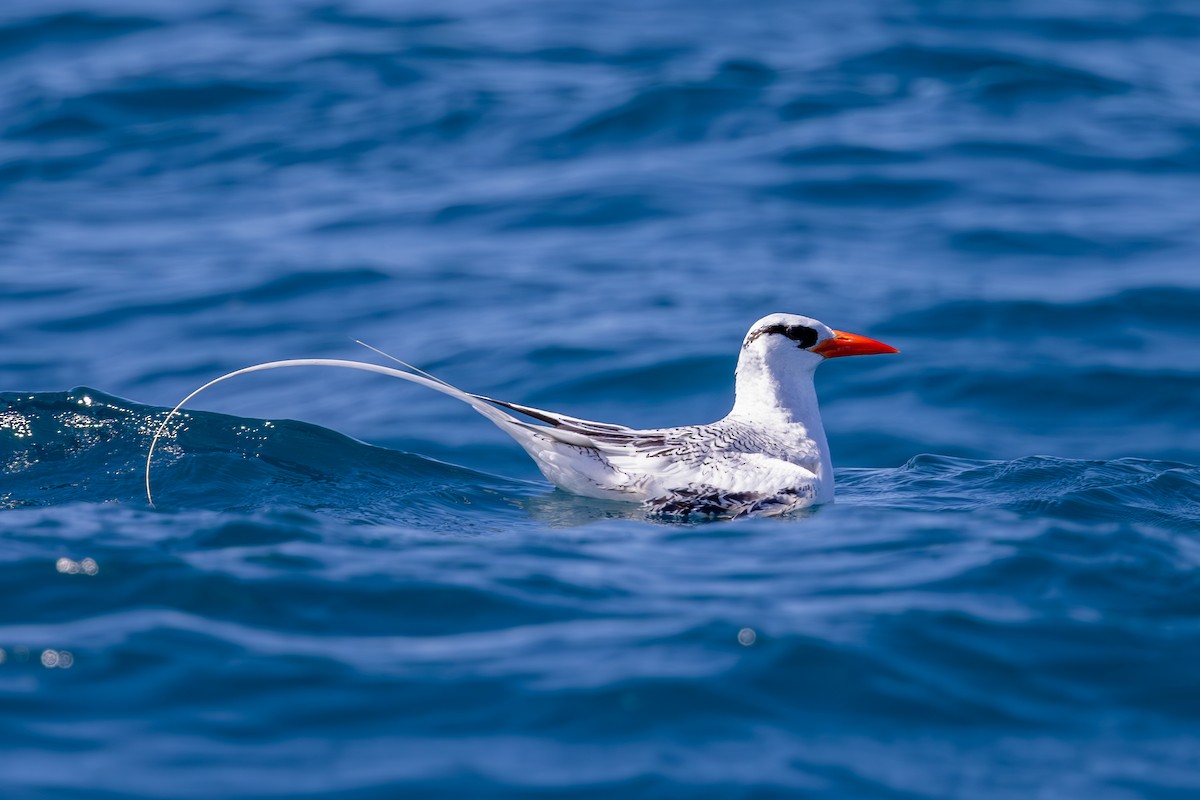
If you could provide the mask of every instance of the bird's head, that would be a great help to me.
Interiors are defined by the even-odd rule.
[[[898,349],[867,337],[835,330],[812,318],[795,314],[775,313],[758,320],[747,333],[742,347],[743,353],[758,356],[771,372],[810,371],[826,359],[846,356],[897,353]]]

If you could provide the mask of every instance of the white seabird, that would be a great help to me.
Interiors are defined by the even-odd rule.
[[[363,362],[332,359],[299,359],[269,362],[240,369],[214,379],[189,395],[163,420],[151,444],[146,467],[147,498],[153,506],[149,473],[154,447],[172,416],[200,392],[217,383],[249,372],[293,366],[327,366],[357,369],[399,377],[460,399],[493,422],[526,450],[546,478],[563,490],[590,497],[640,502],[652,514],[677,517],[698,516],[729,518],[751,515],[781,514],[833,500],[833,471],[813,381],[816,367],[827,358],[899,352],[895,348],[864,336],[837,331],[810,317],[783,313],[765,316],[751,327],[743,342],[736,371],[735,402],[728,415],[714,423],[655,429],[633,429],[621,425],[591,421],[466,392],[399,361],[410,372]]]

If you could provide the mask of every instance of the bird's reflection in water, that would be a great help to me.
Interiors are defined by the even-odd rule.
[[[613,501],[584,497],[558,489],[544,493],[510,498],[513,505],[524,510],[533,520],[555,528],[579,527],[609,520],[626,520],[655,523],[666,526],[684,527],[717,525],[733,521],[727,518],[700,515],[670,516],[654,513],[639,503]],[[764,518],[793,521],[810,517],[819,512],[821,507],[814,506]]]

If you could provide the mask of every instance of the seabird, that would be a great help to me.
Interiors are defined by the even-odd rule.
[[[154,446],[172,416],[196,395],[218,382],[249,372],[292,366],[332,366],[382,373],[417,383],[461,400],[497,425],[527,451],[547,479],[565,491],[590,497],[640,502],[651,515],[682,518],[693,517],[727,518],[781,514],[834,500],[834,476],[813,380],[816,367],[828,358],[899,352],[895,348],[864,336],[834,330],[811,317],[779,313],[763,317],[750,328],[742,344],[736,371],[735,402],[726,417],[708,424],[643,430],[583,419],[466,392],[401,361],[408,372],[365,362],[330,359],[299,359],[270,362],[240,369],[212,380],[189,395],[163,420],[151,444],[146,467],[147,498],[153,506],[149,475]]]

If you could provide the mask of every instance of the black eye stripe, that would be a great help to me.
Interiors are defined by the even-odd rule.
[[[773,324],[754,331],[747,339],[746,344],[750,343],[760,336],[768,334],[781,334],[792,340],[797,342],[799,347],[806,349],[816,344],[819,337],[818,332],[812,328],[800,325]]]
[[[818,335],[817,331],[809,327],[796,325],[798,326],[789,326],[783,334],[797,343],[799,347],[807,349],[818,342]]]

